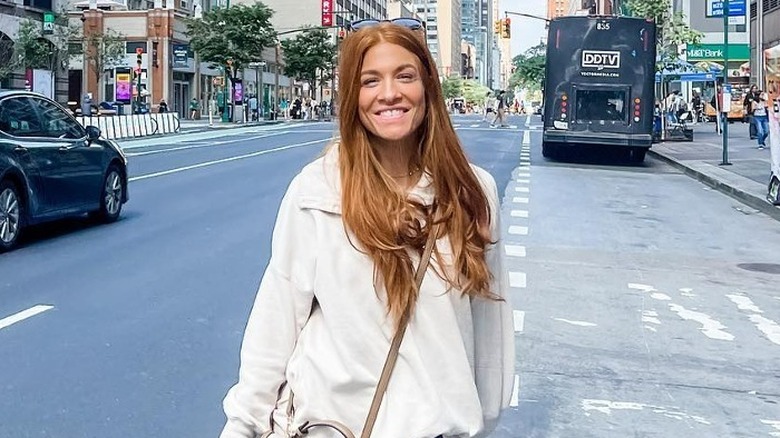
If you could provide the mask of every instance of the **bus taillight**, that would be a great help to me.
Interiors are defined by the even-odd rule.
[[[566,119],[567,117],[568,98],[566,94],[563,94],[561,98],[561,106],[560,113],[561,111],[560,118],[562,119]]]
[[[634,101],[635,105],[634,110],[634,122],[638,122],[640,121],[641,111],[641,105],[640,107],[641,99],[639,98],[635,98]]]

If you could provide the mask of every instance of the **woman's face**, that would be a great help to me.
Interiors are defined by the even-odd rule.
[[[425,93],[419,60],[413,53],[398,45],[382,42],[368,50],[364,57],[360,78],[360,87],[358,107],[360,120],[369,132],[381,139],[390,141],[410,140],[422,123],[426,109]]]

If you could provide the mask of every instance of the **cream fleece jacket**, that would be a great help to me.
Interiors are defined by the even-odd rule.
[[[384,297],[373,289],[373,261],[350,244],[340,214],[340,188],[337,152],[334,147],[326,155],[305,167],[293,180],[281,204],[273,234],[271,258],[262,279],[244,336],[238,383],[230,389],[223,403],[227,419],[221,438],[249,438],[274,428],[275,436],[287,436],[284,430],[293,430],[307,420],[336,420],[346,425],[359,437],[394,332],[392,321],[388,318]],[[439,435],[459,438],[485,436],[494,429],[501,410],[509,405],[514,377],[514,332],[500,245],[490,247],[486,257],[495,278],[491,289],[506,299],[502,302],[471,298],[451,289],[429,268],[373,432],[374,438],[430,438]],[[499,200],[494,180],[485,170],[472,166],[490,202],[493,240],[498,241]],[[409,194],[429,205],[434,195],[427,173]],[[289,389],[295,394],[295,414],[289,419],[286,414]],[[447,257],[450,245],[445,237],[437,242],[438,251]],[[332,437],[326,430],[310,433],[311,438]]]

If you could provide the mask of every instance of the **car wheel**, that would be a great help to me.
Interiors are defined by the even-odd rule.
[[[122,174],[116,165],[111,165],[108,169],[105,177],[100,202],[100,208],[97,213],[97,217],[101,222],[108,223],[116,221],[121,213],[124,187],[123,185]]]
[[[0,252],[7,251],[13,248],[17,242],[22,230],[22,221],[24,213],[24,206],[18,189],[15,184],[9,181],[0,182]]]

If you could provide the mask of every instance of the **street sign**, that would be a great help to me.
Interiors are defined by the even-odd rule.
[[[333,11],[334,13],[333,4],[333,0],[321,0],[322,19],[321,24],[323,26],[333,26]]]
[[[729,0],[729,24],[733,25],[746,24],[746,0]],[[710,18],[723,17],[725,6],[725,0],[707,0],[706,5],[706,17]]]
[[[45,35],[50,35],[54,33],[54,27],[55,17],[53,13],[49,12],[44,12],[43,17],[43,24],[42,33]]]

